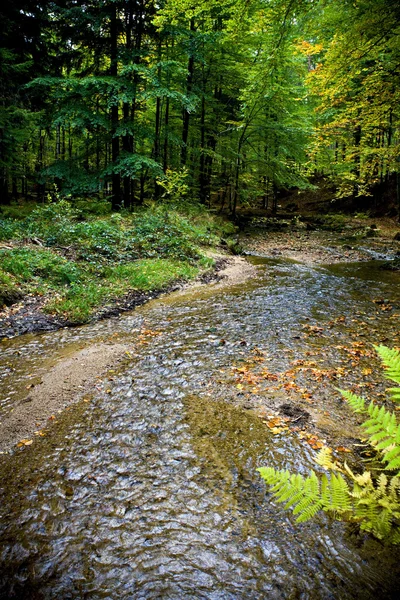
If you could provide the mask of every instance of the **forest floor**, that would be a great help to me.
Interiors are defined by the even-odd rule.
[[[339,230],[324,230],[306,222],[291,226],[284,230],[274,230],[274,227],[278,228],[282,221],[274,218],[265,222],[259,222],[255,218],[253,227],[242,232],[239,237],[239,243],[247,254],[255,254],[273,258],[282,257],[309,264],[329,264],[343,262],[353,262],[370,260],[374,258],[389,259],[397,258],[400,254],[400,225],[395,219],[385,218],[374,219],[365,217],[361,219],[347,217],[337,226]],[[333,229],[336,225],[333,218],[330,225]],[[288,222],[283,220],[284,225]],[[397,234],[399,239],[395,239]]]

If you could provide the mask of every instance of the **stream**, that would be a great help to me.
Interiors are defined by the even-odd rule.
[[[399,345],[400,273],[380,270],[378,261],[315,267],[286,260],[251,258],[259,275],[242,285],[198,287],[155,300],[129,314],[77,328],[11,339],[2,342],[0,362],[0,415],[6,415],[31,381],[62,358],[89,344],[123,342],[132,348],[123,363],[95,385],[93,394],[57,416],[50,435],[1,458],[0,553],[0,597],[6,599],[186,599],[367,599],[395,598],[400,566],[399,553],[343,523],[333,523],[322,514],[310,523],[297,525],[292,515],[273,502],[255,468],[266,465],[306,473],[314,467],[315,449],[295,431],[274,435],[261,417],[287,403],[300,402],[310,416],[310,426],[332,446],[357,442],[351,414],[334,389],[364,382],[366,392],[382,393],[386,387],[370,344]],[[234,368],[268,369],[271,374],[286,372],[305,361],[316,363],[325,380],[313,366],[298,373],[298,387],[278,386],[274,380],[255,384],[238,384]],[[298,390],[311,387],[311,397]]]

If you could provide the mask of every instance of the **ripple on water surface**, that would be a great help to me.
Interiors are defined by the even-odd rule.
[[[148,339],[138,354],[98,390],[87,410],[64,416],[56,434],[15,457],[4,461],[3,474],[6,485],[2,506],[1,590],[3,598],[73,599],[78,598],[203,598],[207,599],[322,598],[390,598],[398,571],[395,553],[386,551],[376,542],[354,535],[343,525],[330,523],[324,518],[299,527],[281,506],[275,507],[254,470],[263,463],[305,472],[312,464],[312,450],[292,437],[272,436],[254,413],[222,402],[211,382],[216,372],[231,365],[247,350],[241,344],[244,340],[270,352],[273,365],[280,366],[283,348],[301,352],[304,341],[295,336],[306,318],[331,319],[347,310],[364,312],[375,307],[362,293],[359,280],[340,273],[266,261],[267,269],[257,281],[223,292],[210,290],[155,302],[130,316],[76,330],[41,336],[37,345],[29,338],[38,363],[56,348],[115,333],[136,339],[140,324],[161,334]],[[376,328],[389,334],[394,325],[385,314]],[[385,283],[373,282],[373,293],[386,293]],[[341,338],[350,334],[340,330],[331,333]],[[17,350],[16,340],[7,349]]]

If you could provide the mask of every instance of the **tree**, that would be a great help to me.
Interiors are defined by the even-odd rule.
[[[337,185],[339,195],[362,197],[371,193],[377,185],[387,183],[392,174],[399,172],[399,149],[398,138],[400,86],[399,4],[390,0],[360,0],[354,3],[323,2],[321,6],[322,26],[319,22],[319,34],[315,33],[314,43],[305,46],[304,51],[318,62],[310,72],[309,83],[312,93],[318,98],[317,111],[318,118],[314,149],[317,165],[328,172]]]

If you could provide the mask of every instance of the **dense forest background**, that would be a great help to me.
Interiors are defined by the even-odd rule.
[[[110,202],[113,209],[132,208],[148,200],[189,191],[192,198],[204,204],[219,203],[234,213],[239,204],[275,209],[280,196],[294,189],[307,189],[324,179],[338,198],[350,198],[361,206],[399,200],[400,4],[395,0],[59,0],[54,1],[4,0],[0,12],[0,205],[23,197],[41,201],[56,190],[62,197],[91,197]]]

